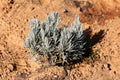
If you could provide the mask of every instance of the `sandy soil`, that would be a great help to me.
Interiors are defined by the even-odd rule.
[[[120,50],[120,0],[1,0],[0,5],[0,80],[120,80],[120,54],[119,56]],[[81,21],[84,28],[86,30],[90,31],[91,35],[91,39],[93,40],[94,44],[92,47],[93,52],[98,55],[99,55],[99,58],[92,57],[96,59],[93,62],[93,59],[88,59],[82,62],[75,64],[74,67],[67,67],[71,69],[66,70],[61,66],[62,67],[54,66],[50,66],[44,67],[37,63],[29,59],[29,50],[25,48],[24,47],[24,41],[27,36],[29,29],[28,21],[33,18],[37,18],[41,20],[45,20],[46,15],[50,12],[51,12],[56,10],[59,14],[61,18],[61,25],[65,25],[68,26],[74,19],[75,15],[79,15],[81,17]]]

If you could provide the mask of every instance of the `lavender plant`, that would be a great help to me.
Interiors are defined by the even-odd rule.
[[[62,64],[68,63],[71,62],[82,59],[84,54],[85,54],[86,49],[86,45],[87,41],[86,42],[86,37],[83,31],[82,26],[81,26],[79,17],[77,16],[75,20],[71,25],[69,29],[65,27],[61,28],[58,28],[58,25],[60,20],[58,14],[59,13],[54,12],[47,16],[46,22],[39,21],[38,19],[33,19],[28,23],[30,23],[30,27],[31,29],[27,38],[25,41],[25,47],[29,48],[31,51],[32,58],[33,58],[38,61],[40,61],[41,57],[41,55],[46,56],[51,65]]]

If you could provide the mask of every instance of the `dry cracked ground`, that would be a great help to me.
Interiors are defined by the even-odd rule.
[[[0,3],[0,80],[120,80],[120,1],[118,0],[1,0]],[[81,19],[81,22],[84,28],[84,30],[88,30],[89,33],[90,31],[91,40],[92,38],[94,44],[92,47],[93,53],[100,57],[93,56],[88,58],[87,57],[85,61],[74,64],[73,67],[68,66],[68,69],[65,70],[62,66],[52,66],[44,67],[28,58],[30,53],[28,49],[24,48],[24,41],[28,34],[29,30],[29,26],[28,21],[33,18],[37,18],[41,20],[45,20],[45,18],[49,13],[54,11],[58,12],[61,18],[61,25],[64,26],[64,25],[69,26],[69,24],[73,21],[75,16],[79,15]]]

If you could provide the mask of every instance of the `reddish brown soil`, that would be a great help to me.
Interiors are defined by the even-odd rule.
[[[118,0],[82,0],[84,1],[78,0],[1,0],[0,5],[0,80],[120,80],[120,54],[119,56],[120,50],[120,1]],[[29,29],[28,21],[33,18],[38,18],[41,20],[45,20],[46,15],[53,11],[57,11],[59,14],[61,18],[61,25],[65,25],[68,26],[74,19],[75,15],[79,15],[81,17],[81,21],[84,28],[90,31],[91,31],[91,37],[94,42],[94,44],[92,47],[93,52],[99,55],[99,59],[95,59],[95,61],[90,61],[94,59],[88,59],[80,63],[75,64],[73,68],[69,70],[69,69],[65,71],[63,67],[53,66],[42,67],[41,64],[39,64],[29,59],[29,50],[25,48],[24,47],[24,41],[27,36]]]

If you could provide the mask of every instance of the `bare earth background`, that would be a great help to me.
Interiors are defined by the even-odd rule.
[[[1,0],[0,3],[0,80],[120,80],[120,0]],[[29,26],[28,21],[33,18],[37,18],[41,20],[45,20],[46,15],[53,11],[57,11],[59,14],[61,18],[61,26],[65,25],[68,26],[74,19],[75,15],[79,15],[81,17],[81,21],[83,26],[85,30],[87,29],[91,30],[91,36],[95,44],[92,46],[93,52],[99,55],[99,59],[96,59],[95,62],[89,61],[84,61],[80,63],[75,64],[73,68],[69,70],[65,71],[63,67],[53,66],[48,67],[44,68],[39,64],[29,59],[29,50],[25,48],[24,47],[24,41],[29,31]]]

